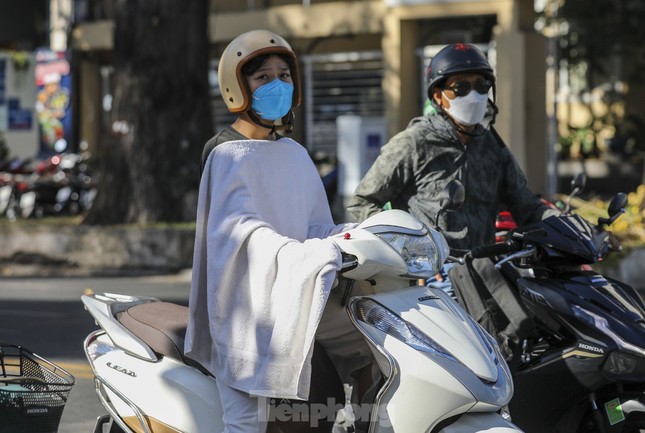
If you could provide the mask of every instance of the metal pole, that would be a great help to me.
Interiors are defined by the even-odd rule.
[[[548,38],[547,47],[547,81],[546,85],[547,91],[547,164],[546,197],[551,198],[555,196],[558,186],[558,157],[556,147],[559,135],[558,132],[558,120],[557,113],[558,103],[557,99],[559,91],[559,56],[558,49],[559,25],[557,22],[558,0],[551,0],[551,6],[552,16],[555,26]]]

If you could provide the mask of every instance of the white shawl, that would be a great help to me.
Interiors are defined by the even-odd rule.
[[[186,355],[202,364],[227,385],[257,396],[307,399],[309,392],[311,369],[310,364],[314,335],[341,260],[340,250],[327,236],[342,231],[346,226],[334,226],[322,182],[306,150],[292,139],[283,138],[277,141],[250,140],[226,142],[216,147],[208,157],[200,184],[191,292],[189,301],[190,313],[185,346]]]

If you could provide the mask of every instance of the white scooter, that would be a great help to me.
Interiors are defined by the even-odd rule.
[[[448,256],[449,249],[443,236],[403,211],[391,210],[375,215],[347,233],[336,236],[335,240],[344,253],[343,276],[351,281],[369,282],[374,294],[353,297],[346,288],[348,314],[371,348],[381,372],[375,399],[367,406],[352,405],[354,416],[363,419],[370,433],[475,432],[500,433],[521,432],[510,420],[506,408],[513,394],[511,375],[495,341],[443,291],[417,284],[418,279],[434,277]],[[90,334],[84,342],[85,351],[94,373],[97,393],[108,414],[98,419],[93,433],[223,432],[221,403],[214,376],[183,355],[183,341],[188,315],[187,307],[147,298],[105,293],[82,296],[82,302],[101,328]],[[310,403],[269,399],[269,432],[330,431],[337,410],[345,406],[344,395],[323,389],[339,381],[316,347],[314,354]],[[336,401],[324,392],[336,394]]]

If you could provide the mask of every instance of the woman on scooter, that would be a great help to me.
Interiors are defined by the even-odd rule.
[[[186,338],[185,354],[206,367],[216,377],[223,406],[226,432],[265,432],[267,423],[267,409],[262,397],[307,399],[310,387],[312,347],[315,337],[336,362],[341,377],[347,381],[348,373],[370,364],[371,355],[366,343],[349,322],[332,288],[341,263],[341,251],[329,237],[352,226],[334,224],[320,177],[305,148],[286,136],[293,128],[293,109],[301,103],[301,85],[296,56],[292,48],[281,36],[265,30],[256,30],[242,34],[232,41],[221,56],[218,75],[222,96],[229,110],[237,115],[237,119],[213,137],[205,146],[199,195],[192,281],[189,303],[190,315]],[[340,367],[349,359],[349,368]]]

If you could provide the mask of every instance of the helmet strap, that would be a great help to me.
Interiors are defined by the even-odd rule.
[[[282,128],[281,128],[285,133],[286,134],[291,134],[293,131],[294,126],[295,114],[291,109],[288,114],[282,118]]]
[[[275,124],[271,123],[271,124],[264,123],[256,114],[253,110],[248,110],[247,113],[252,122],[261,127],[272,130],[271,131],[271,133],[275,132],[275,128],[276,128]]]
[[[290,134],[293,130],[293,126],[295,115],[291,109],[288,114],[282,118],[282,125],[276,125],[275,123],[269,124],[262,122],[262,121],[253,110],[248,110],[247,113],[251,121],[259,126],[270,130],[270,134],[274,133],[278,129],[282,130],[286,134]]]

